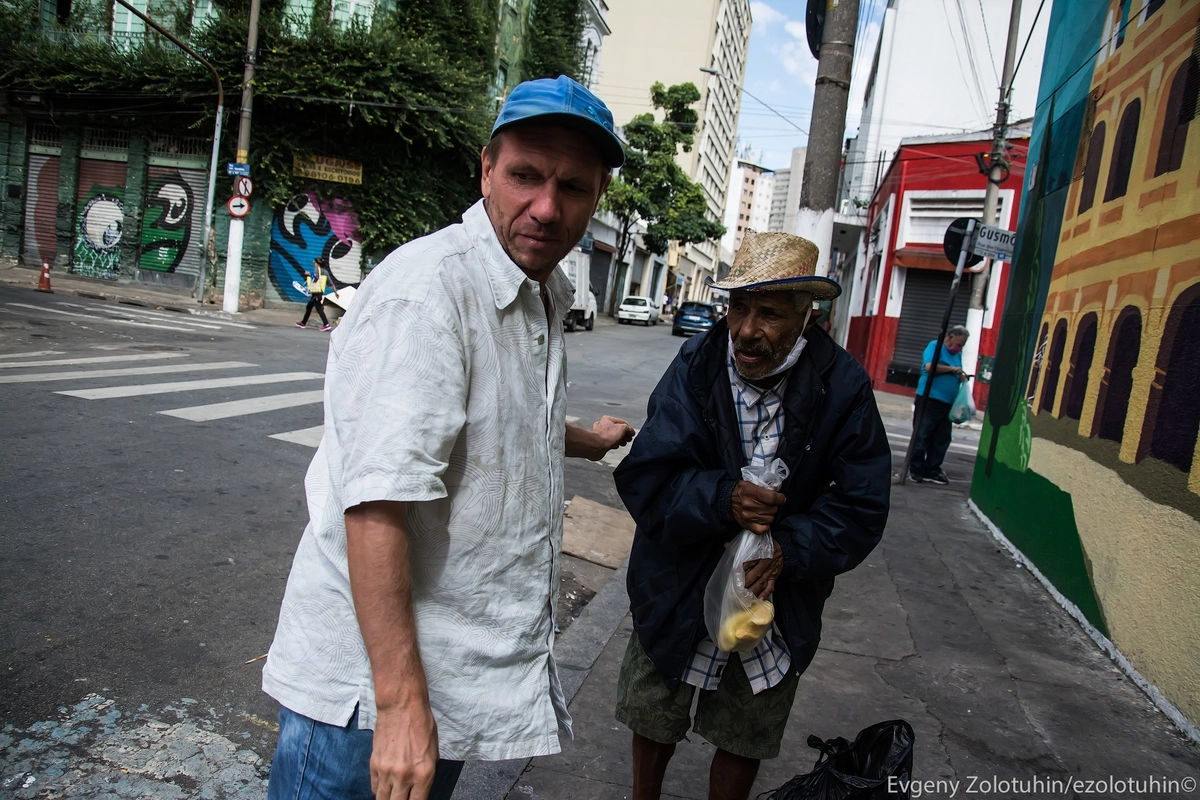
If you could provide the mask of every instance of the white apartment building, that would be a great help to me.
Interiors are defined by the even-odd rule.
[[[669,86],[692,81],[702,95],[696,106],[700,117],[693,151],[677,156],[681,167],[703,188],[712,220],[723,220],[729,176],[733,166],[738,116],[751,28],[750,0],[608,0],[607,20],[612,32],[604,44],[605,56],[599,69],[595,89],[612,111],[617,125],[623,125],[636,115],[653,110],[648,91],[656,81]],[[671,265],[686,298],[708,299],[705,278],[715,275],[718,264],[718,250],[715,241],[685,247]],[[703,68],[718,70],[725,78],[699,71]]]
[[[611,30],[607,22],[608,6],[605,0],[587,0],[584,7],[585,19],[583,32],[584,68],[583,82],[592,90],[596,91],[600,65],[600,57],[603,47],[604,37],[611,35]]]
[[[735,255],[747,230],[762,232],[768,230],[771,209],[775,186],[775,175],[771,170],[748,161],[739,160],[732,172],[725,204],[725,214],[723,222],[727,230],[721,241],[721,248]]]
[[[777,232],[792,232],[798,208],[807,146],[793,148],[788,169],[775,170],[774,191],[771,201],[767,230]]]

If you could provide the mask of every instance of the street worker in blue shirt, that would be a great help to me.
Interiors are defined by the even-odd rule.
[[[914,426],[917,419],[917,409],[924,405],[920,428],[916,431],[908,480],[915,483],[926,482],[943,485],[950,481],[941,467],[952,439],[951,409],[959,391],[960,383],[969,377],[962,368],[962,350],[969,336],[969,330],[960,324],[950,327],[944,340],[928,400],[922,400],[932,363],[936,339],[927,344],[922,357],[922,372],[918,382],[914,412]]]
[[[569,734],[571,721],[552,652],[564,509],[563,455],[598,460],[633,437],[630,426],[607,416],[588,429],[566,424],[566,368],[563,323],[575,291],[557,265],[579,241],[624,154],[607,107],[582,85],[562,77],[521,83],[510,92],[481,155],[482,200],[466,211],[461,222],[402,246],[370,273],[331,339],[326,377],[324,436],[305,479],[309,521],[296,552],[263,676],[263,689],[281,704],[279,738],[267,791],[270,800],[317,798],[348,800],[449,800],[465,760],[520,759],[559,752],[559,730]]]
[[[717,748],[710,769],[709,800],[746,800],[762,759],[777,757],[800,675],[813,659],[819,642],[822,610],[837,575],[858,566],[880,540],[889,510],[891,452],[866,370],[812,321],[814,300],[837,297],[841,288],[832,280],[814,275],[818,251],[813,243],[790,234],[748,232],[726,280],[712,284],[731,293],[726,317],[682,347],[649,400],[647,421],[615,474],[617,488],[637,527],[628,566],[628,589],[634,626],[618,679],[616,718],[633,730],[633,800],[659,799],[667,763],[690,728]],[[719,650],[706,631],[702,598],[726,546],[742,529],[771,539],[772,557],[745,563],[747,588],[760,598],[773,597],[775,620],[752,652],[740,655]],[[741,479],[743,466],[760,466],[774,458],[782,459],[791,473],[777,493]],[[699,688],[693,725],[690,707]]]

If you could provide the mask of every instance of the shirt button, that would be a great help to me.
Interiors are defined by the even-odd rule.
[[[544,344],[544,335],[539,334],[536,341],[538,345]]]

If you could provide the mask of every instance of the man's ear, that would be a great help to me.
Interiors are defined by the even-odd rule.
[[[490,197],[491,179],[491,174],[494,166],[491,160],[487,145],[481,149],[481,195],[485,198]]]
[[[608,170],[603,177],[600,189],[593,210],[593,215],[598,208],[600,200],[610,185],[613,177],[612,171]]]

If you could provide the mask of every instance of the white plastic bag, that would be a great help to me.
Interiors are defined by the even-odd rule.
[[[963,381],[960,385],[955,401],[952,405],[949,415],[952,424],[963,424],[974,418],[976,411],[972,394],[969,388],[969,382]]]
[[[751,560],[774,557],[774,548],[770,534],[757,534],[744,529],[728,546],[706,587],[704,599],[705,624],[710,638],[724,652],[750,653],[769,630],[774,616],[774,605],[768,600],[760,599],[746,588],[744,563]],[[777,492],[789,474],[786,464],[780,459],[772,459],[760,467],[746,467],[742,469],[743,480]]]

